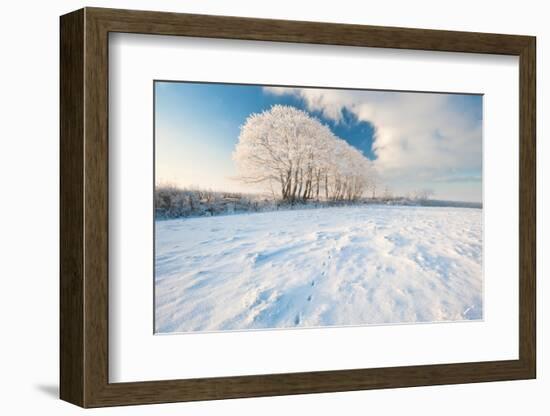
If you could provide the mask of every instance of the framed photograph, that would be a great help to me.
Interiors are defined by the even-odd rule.
[[[61,16],[61,137],[60,398],[83,407],[92,407],[527,379],[536,378],[536,318],[535,37],[91,8]]]

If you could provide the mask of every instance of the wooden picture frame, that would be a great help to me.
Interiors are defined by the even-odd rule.
[[[61,139],[60,168],[60,395],[62,399],[83,407],[93,407],[328,392],[536,378],[536,142],[535,37],[524,36],[459,32],[245,18],[92,8],[86,8],[62,16],[60,22],[61,111],[60,130]],[[519,237],[519,360],[514,360],[297,373],[122,383],[110,383],[108,377],[108,281],[108,36],[110,32],[339,45],[507,55],[518,56],[520,69],[519,115],[520,125]]]

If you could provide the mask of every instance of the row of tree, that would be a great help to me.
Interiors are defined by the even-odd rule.
[[[377,176],[371,161],[355,148],[333,134],[329,127],[307,113],[291,106],[275,105],[271,109],[259,114],[250,115],[242,127],[233,158],[239,170],[239,179],[247,183],[268,185],[274,194],[279,194],[283,201],[291,202],[312,200],[341,201],[356,201],[368,191],[374,197],[376,192]]]

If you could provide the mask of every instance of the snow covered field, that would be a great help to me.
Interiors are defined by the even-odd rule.
[[[156,221],[155,323],[157,333],[355,325],[467,320],[482,319],[482,210],[465,208],[386,206],[361,206],[272,212],[200,218]]]

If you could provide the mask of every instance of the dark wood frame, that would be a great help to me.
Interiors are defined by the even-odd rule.
[[[63,16],[60,20],[60,64],[61,70],[60,111],[61,160],[60,173],[60,395],[62,399],[83,407],[90,407],[328,392],[430,385],[526,379],[536,378],[536,156],[535,130],[536,92],[536,42],[535,37],[291,21],[92,8],[85,8]],[[520,176],[519,196],[520,200],[519,305],[519,359],[515,360],[281,374],[126,383],[109,383],[108,376],[108,66],[108,36],[109,32],[117,32],[357,46],[511,55],[519,56],[520,74],[519,132]]]

